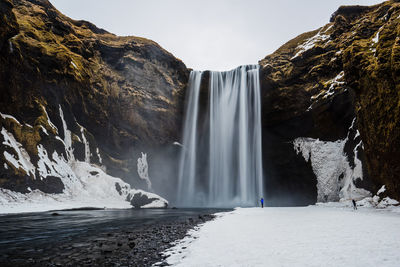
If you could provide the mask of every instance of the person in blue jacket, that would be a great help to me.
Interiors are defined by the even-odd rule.
[[[264,199],[262,197],[261,200],[260,200],[262,208],[263,208],[264,204]]]

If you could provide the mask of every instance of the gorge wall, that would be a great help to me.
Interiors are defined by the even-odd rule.
[[[2,130],[0,152],[0,188],[25,193],[38,189],[46,193],[61,193],[65,186],[58,175],[52,175],[50,168],[40,171],[42,147],[48,155],[56,153],[65,160],[72,155],[76,160],[97,166],[108,174],[119,177],[138,188],[147,189],[147,183],[137,174],[137,160],[143,152],[148,153],[149,169],[154,191],[172,199],[177,190],[179,147],[172,143],[182,140],[183,111],[190,70],[179,60],[152,41],[137,37],[119,37],[105,31],[88,22],[72,20],[59,12],[46,0],[2,0],[0,5],[0,126]],[[388,196],[400,199],[399,174],[400,160],[400,127],[399,123],[400,99],[398,75],[399,69],[399,44],[400,3],[389,1],[372,7],[341,7],[333,14],[329,23],[320,29],[300,35],[260,61],[263,155],[265,196],[270,203],[283,204],[310,204],[319,201],[337,200],[350,194],[364,194],[363,187],[374,194],[382,185],[386,185]],[[201,88],[200,103],[207,107],[208,88]],[[334,162],[333,166],[325,166],[322,162]],[[30,163],[23,164],[22,159],[28,157]],[[22,161],[13,164],[11,157]],[[49,156],[49,160],[54,162],[57,158]],[[209,74],[205,73],[203,79],[208,79]]]
[[[72,135],[72,148],[77,159],[85,160],[83,136],[87,139],[92,153],[89,157],[91,162],[105,167],[110,174],[121,177],[127,181],[141,186],[144,182],[138,177],[136,170],[136,161],[141,151],[148,152],[155,147],[170,149],[173,142],[179,139],[182,113],[183,93],[188,77],[188,71],[182,62],[163,49],[155,42],[140,37],[118,37],[103,30],[86,21],[75,21],[61,14],[47,1],[1,1],[0,72],[0,93],[1,112],[15,117],[21,124],[2,115],[1,123],[24,147],[35,165],[38,160],[37,146],[42,143],[51,155],[54,149],[65,155],[62,143],[56,137],[64,139],[63,132],[56,133],[63,126],[60,118],[59,107],[63,110],[66,123]],[[2,168],[0,186],[22,192],[27,192],[27,184],[33,189],[38,188],[44,191],[61,191],[59,187],[46,189],[50,180],[54,180],[53,187],[57,187],[56,179],[48,178],[42,181],[22,171],[11,168],[6,169]],[[5,162],[2,145],[1,155],[2,167]],[[56,126],[49,125],[48,118]]]
[[[332,16],[328,24],[316,30],[302,34],[288,42],[276,51],[259,62],[262,67],[261,74],[263,121],[264,163],[265,161],[267,195],[290,194],[300,194],[299,199],[307,196],[306,203],[316,197],[316,192],[312,190],[316,181],[310,169],[311,162],[305,162],[300,154],[293,153],[291,145],[294,139],[301,136],[328,142],[346,140],[343,150],[353,173],[358,161],[362,162],[362,170],[357,170],[358,174],[352,173],[355,184],[374,193],[385,183],[389,196],[399,199],[400,134],[399,115],[400,93],[397,75],[399,68],[399,52],[400,4],[396,1],[389,1],[370,7],[356,6],[341,6]],[[338,171],[331,179],[341,180],[347,173]],[[358,178],[362,172],[363,180]]]

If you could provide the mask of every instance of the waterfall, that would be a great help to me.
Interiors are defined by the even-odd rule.
[[[209,71],[208,98],[208,104],[200,105],[202,97],[202,80],[205,76],[205,72],[197,71],[192,71],[189,78],[188,97],[184,123],[183,144],[180,161],[178,188],[178,206],[201,206],[218,207],[251,206],[257,205],[259,198],[263,195],[261,141],[261,114],[259,72],[258,65],[239,66],[233,70],[225,72]]]

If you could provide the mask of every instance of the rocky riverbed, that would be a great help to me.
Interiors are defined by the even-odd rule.
[[[177,219],[166,221],[158,221],[138,227],[127,227],[93,235],[89,237],[78,237],[66,242],[55,242],[41,247],[33,247],[27,250],[20,250],[3,254],[0,258],[0,265],[3,266],[150,266],[157,262],[163,262],[160,266],[168,266],[164,261],[166,257],[161,253],[166,249],[172,246],[172,242],[184,238],[188,231],[198,225],[214,218],[214,215],[208,214],[200,214],[202,215],[192,216],[185,220]]]

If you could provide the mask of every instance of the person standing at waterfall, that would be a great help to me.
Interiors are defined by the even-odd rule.
[[[356,210],[357,210],[357,205],[355,200],[353,199],[352,198],[353,209]]]
[[[264,199],[262,197],[260,200],[261,204],[262,209],[264,205]]]

